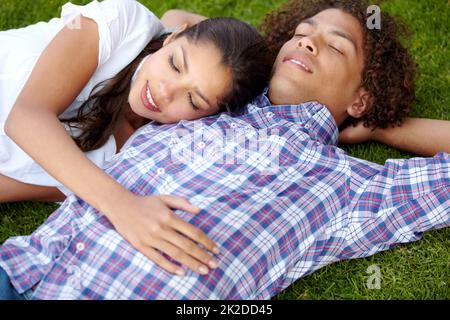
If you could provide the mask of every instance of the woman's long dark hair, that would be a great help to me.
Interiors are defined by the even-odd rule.
[[[240,114],[248,103],[267,86],[274,57],[268,49],[262,36],[251,26],[241,21],[231,18],[216,18],[203,21],[179,34],[178,37],[186,36],[188,40],[196,42],[209,42],[215,45],[222,55],[222,64],[232,70],[232,88],[219,104],[220,110],[229,112],[233,114]],[[82,132],[73,138],[80,149],[85,152],[97,149],[103,146],[116,129],[120,119],[129,111],[128,100],[131,84],[131,80],[139,64],[146,56],[155,52],[163,46],[165,36],[155,40],[151,41],[134,60],[114,77],[97,84],[92,91],[88,99],[81,105],[76,117],[68,119],[60,119],[71,127],[77,128]],[[139,126],[150,121],[143,119]]]

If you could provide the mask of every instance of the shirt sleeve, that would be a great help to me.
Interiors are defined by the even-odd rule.
[[[80,15],[94,20],[98,24],[99,38],[99,49],[98,66],[102,65],[117,51],[121,48],[129,46],[133,48],[141,48],[135,51],[140,52],[150,40],[161,35],[165,29],[159,19],[147,8],[135,0],[107,0],[100,2],[95,0],[83,6],[75,5],[69,2],[62,7],[61,17],[65,25],[75,29],[78,26],[75,18]]]
[[[350,177],[348,211],[348,224],[341,235],[346,237],[337,256],[339,260],[364,257],[390,248],[398,244],[411,242],[421,239],[424,232],[442,228],[450,226],[450,156],[444,153],[440,153],[432,158],[417,158],[398,160],[388,160],[384,166],[379,166],[363,160],[349,157]]]
[[[413,242],[421,239],[424,232],[439,229],[450,226],[450,155],[441,153],[432,158],[417,158],[397,160],[388,160],[383,166],[345,155],[341,160],[343,173],[339,178],[338,196],[332,197],[333,203],[339,204],[340,208],[329,217],[326,213],[321,213],[321,219],[340,220],[339,227],[329,225],[310,235],[302,244],[304,248],[292,269],[287,272],[285,281],[282,287],[286,287],[299,278],[307,275],[329,264],[343,260],[367,257],[389,249],[399,244]],[[328,203],[325,210],[331,210]]]

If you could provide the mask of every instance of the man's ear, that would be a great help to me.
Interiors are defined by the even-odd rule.
[[[357,96],[353,103],[347,108],[347,111],[348,115],[354,118],[360,118],[372,107],[373,101],[373,95],[369,92],[363,88],[361,88],[357,94]]]
[[[165,46],[170,43],[182,32],[186,30],[188,25],[186,24],[182,24],[184,25],[180,26],[178,30],[172,33],[164,40],[163,45],[164,46]]]

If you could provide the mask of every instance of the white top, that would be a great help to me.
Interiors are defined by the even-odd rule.
[[[0,174],[4,175],[23,182],[37,185],[57,187],[67,195],[72,193],[47,173],[32,159],[10,139],[5,135],[4,124],[17,98],[42,52],[59,31],[74,18],[80,14],[93,20],[97,23],[99,32],[99,47],[98,66],[95,73],[76,99],[59,118],[65,118],[76,116],[79,107],[89,96],[93,88],[99,83],[114,76],[131,62],[143,50],[150,40],[164,34],[164,29],[160,21],[152,12],[135,0],[106,0],[101,2],[93,1],[83,6],[74,5],[69,2],[62,7],[61,18],[54,18],[47,22],[42,22],[23,28],[4,31],[0,32],[0,109]],[[85,153],[99,168],[116,153],[116,144],[112,135],[107,143],[100,149]],[[71,27],[77,27],[75,22]]]

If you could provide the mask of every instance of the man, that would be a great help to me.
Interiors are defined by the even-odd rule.
[[[183,277],[176,276],[156,266],[119,236],[105,217],[76,196],[70,197],[32,236],[9,239],[0,249],[0,265],[6,272],[14,288],[20,294],[39,299],[268,299],[300,278],[334,261],[369,256],[398,244],[418,240],[424,231],[450,226],[450,156],[441,152],[431,159],[388,160],[384,167],[351,157],[337,147],[338,128],[348,117],[359,118],[371,110],[377,93],[376,88],[362,87],[362,71],[367,64],[362,46],[367,35],[357,16],[366,6],[356,0],[351,8],[343,7],[341,2],[321,8],[317,13],[299,21],[294,38],[280,50],[268,91],[249,105],[249,113],[237,118],[224,115],[162,128],[151,124],[137,132],[124,149],[104,170],[131,191],[139,195],[166,194],[186,197],[203,210],[194,217],[179,211],[180,216],[201,229],[220,245],[219,266],[204,276],[190,271]]]

